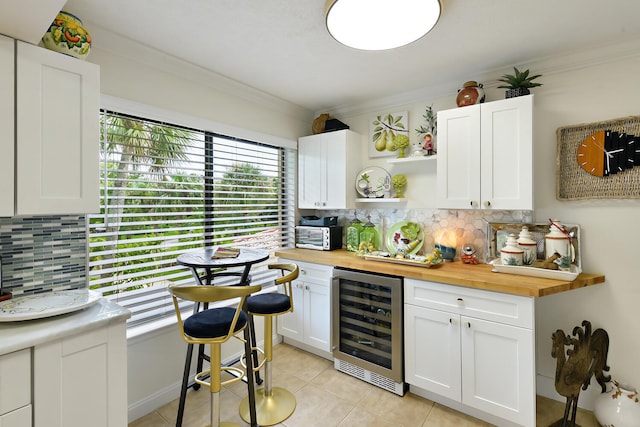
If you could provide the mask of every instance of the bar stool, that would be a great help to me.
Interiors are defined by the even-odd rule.
[[[253,369],[258,370],[263,366],[265,367],[264,382],[264,387],[256,391],[255,402],[257,421],[259,426],[270,426],[281,422],[288,418],[294,411],[296,406],[296,400],[294,395],[286,389],[279,387],[272,387],[271,365],[273,357],[272,352],[273,348],[272,337],[273,317],[293,311],[292,282],[299,276],[299,270],[296,264],[275,263],[268,266],[269,269],[280,269],[282,276],[275,279],[276,286],[283,285],[283,293],[265,293],[251,296],[247,298],[247,309],[250,319],[254,316],[264,316],[264,358],[261,364]],[[240,417],[246,421],[250,420],[250,407],[248,396],[240,403]]]
[[[262,289],[260,285],[248,286],[183,286],[175,285],[169,287],[177,317],[179,327],[183,340],[189,344],[210,344],[210,368],[196,374],[195,381],[199,384],[208,386],[211,394],[211,427],[225,426],[223,427],[240,426],[236,423],[220,422],[220,407],[219,394],[222,386],[241,380],[245,373],[242,369],[231,367],[225,367],[221,365],[221,344],[227,341],[233,336],[247,327],[248,321],[248,315],[242,310],[247,296]],[[211,303],[236,298],[241,298],[236,308],[228,307],[212,308],[197,312],[183,321],[179,306],[179,299],[191,301],[198,303]],[[234,377],[225,381],[221,381],[221,371],[231,372]],[[250,357],[250,347],[245,346],[245,357]],[[208,376],[210,381],[205,381]]]

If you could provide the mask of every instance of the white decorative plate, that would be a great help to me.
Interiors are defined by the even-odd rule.
[[[361,170],[356,176],[355,184],[357,192],[364,198],[380,198],[384,197],[385,192],[389,192],[391,188],[391,176],[388,171],[380,167],[375,166],[371,166]]]
[[[44,318],[72,312],[86,308],[96,303],[102,296],[100,293],[86,289],[80,290],[71,290],[48,292],[20,297],[0,302],[0,322],[8,322]]]

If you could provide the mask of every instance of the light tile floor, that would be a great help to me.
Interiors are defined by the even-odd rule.
[[[409,393],[401,397],[335,370],[332,362],[286,344],[274,345],[273,376],[274,385],[286,388],[295,394],[297,401],[296,411],[278,427],[286,427],[462,427],[490,426],[490,424]],[[205,388],[197,391],[189,390],[183,423],[183,427],[200,427],[209,424],[209,394]],[[222,420],[235,422],[243,426],[249,426],[238,415],[238,406],[246,394],[246,385],[241,382],[225,387],[221,393]],[[175,425],[178,403],[177,399],[155,411],[129,424],[129,427],[167,427]],[[564,403],[538,396],[537,407],[537,427],[546,427],[563,416]],[[580,410],[576,422],[583,427],[599,427],[591,412]]]

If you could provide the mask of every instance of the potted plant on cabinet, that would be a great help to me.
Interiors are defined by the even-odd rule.
[[[496,86],[499,88],[509,89],[506,92],[505,97],[508,98],[526,95],[530,94],[529,88],[538,87],[542,85],[541,83],[533,82],[534,79],[541,77],[541,75],[530,75],[529,69],[521,71],[514,67],[514,74],[504,74],[498,81],[505,83],[504,85]]]

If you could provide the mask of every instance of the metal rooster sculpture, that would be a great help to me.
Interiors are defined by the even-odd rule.
[[[592,335],[590,322],[585,320],[581,323],[585,330],[577,326],[573,329],[573,338],[559,329],[552,335],[552,357],[557,359],[555,381],[555,387],[558,393],[567,399],[563,418],[554,423],[549,427],[581,427],[575,423],[580,389],[587,390],[593,375],[605,393],[606,383],[612,378],[604,373],[610,369],[607,365],[607,356],[609,344],[608,333],[602,329],[596,329]],[[565,346],[574,346],[566,351],[567,358],[565,358]]]

